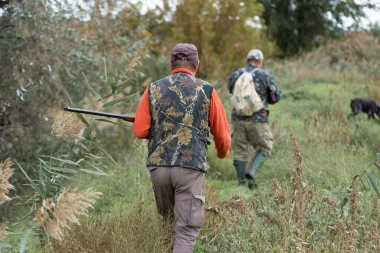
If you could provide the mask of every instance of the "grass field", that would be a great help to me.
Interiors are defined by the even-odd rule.
[[[350,99],[357,96],[362,97],[380,96],[379,87],[377,81],[368,81],[366,77],[355,72],[343,74],[341,72],[322,69],[311,71],[301,61],[268,65],[282,89],[283,98],[278,104],[271,106],[270,119],[275,141],[273,153],[257,173],[259,189],[252,191],[237,185],[236,175],[232,164],[233,152],[224,160],[217,159],[215,149],[210,146],[209,155],[210,169],[207,178],[207,194],[206,198],[207,220],[193,252],[380,252],[379,213],[379,196],[375,186],[379,185],[380,167],[373,164],[380,149],[380,120],[367,120],[365,113],[348,120]],[[27,252],[169,252],[172,237],[170,225],[162,222],[155,209],[154,198],[150,188],[149,175],[145,165],[147,140],[135,140],[127,136],[131,134],[129,128],[121,128],[108,135],[100,135],[91,141],[101,143],[112,138],[115,146],[109,144],[97,166],[104,168],[105,176],[79,175],[74,179],[80,190],[91,188],[103,193],[88,216],[81,218],[80,225],[72,225],[65,232],[62,241],[46,240],[41,248],[39,233],[32,233],[27,244]],[[217,92],[221,94],[228,116],[230,112],[229,97],[224,86],[217,86]],[[21,231],[9,236],[11,245],[19,245]],[[18,252],[20,246],[16,246],[8,252]],[[107,158],[111,153],[116,159]]]
[[[376,152],[380,151],[378,135],[379,121],[368,121],[364,114],[353,119],[347,120],[350,99],[357,94],[358,90],[365,89],[364,84],[317,82],[310,81],[302,84],[282,85],[283,98],[279,103],[271,107],[271,122],[275,138],[274,153],[257,173],[259,190],[253,191],[237,186],[236,176],[232,163],[232,154],[225,160],[217,160],[214,148],[210,149],[210,169],[207,186],[207,222],[196,245],[195,252],[289,252],[293,251],[310,252],[342,252],[346,250],[353,252],[370,252],[379,248],[377,220],[378,204],[367,204],[377,201],[370,183],[364,176],[362,186],[355,184],[351,190],[354,176],[362,174],[376,157]],[[166,252],[171,241],[170,230],[161,230],[160,219],[156,214],[147,171],[144,165],[146,149],[146,141],[136,141],[128,152],[126,162],[108,169],[109,176],[90,180],[90,184],[105,195],[97,202],[96,213],[84,219],[84,225],[73,227],[62,242],[53,244],[55,252],[74,252],[76,247],[83,247],[84,251],[97,251],[94,244],[108,252],[117,252],[121,249],[125,252]],[[293,159],[295,152],[290,135],[297,140],[302,158],[302,176],[298,183],[294,181],[298,162]],[[369,167],[377,179],[380,174],[376,166]],[[277,179],[278,189],[273,189],[273,179]],[[283,195],[283,202],[275,201]],[[89,178],[83,178],[87,185]],[[226,104],[227,112],[230,105]],[[88,235],[91,239],[84,239]]]

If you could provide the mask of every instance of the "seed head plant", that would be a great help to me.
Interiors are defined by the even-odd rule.
[[[68,228],[70,223],[79,224],[79,220],[78,217],[82,215],[87,215],[88,209],[92,208],[97,199],[103,194],[101,193],[92,191],[92,189],[88,189],[87,191],[81,193],[75,190],[72,192],[68,192],[67,190],[63,190],[58,196],[55,200],[50,198],[43,200],[42,205],[37,212],[36,217],[37,221],[43,225],[46,230],[54,239],[61,240],[64,232],[63,229]]]
[[[5,201],[9,201],[12,199],[8,196],[9,190],[14,189],[14,186],[11,184],[9,182],[10,177],[12,176],[14,171],[12,167],[12,163],[11,158],[7,158],[7,159],[1,162],[0,163],[0,202]]]
[[[0,242],[3,241],[5,241],[7,238],[7,233],[8,225],[4,223],[0,223]]]
[[[55,119],[52,125],[52,130],[53,134],[57,137],[60,137],[74,139],[82,138],[82,134],[86,126],[75,114],[76,113],[63,112],[59,112],[55,117]]]

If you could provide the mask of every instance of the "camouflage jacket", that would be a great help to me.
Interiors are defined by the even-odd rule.
[[[149,88],[149,96],[151,115],[151,130],[149,140],[147,166],[150,167],[160,166],[175,167],[186,167],[204,171],[207,171],[207,148],[209,132],[209,124],[208,120],[209,116],[210,103],[213,87],[207,82],[185,73],[179,72],[151,84]]]
[[[251,72],[254,80],[256,90],[262,101],[265,107],[264,110],[268,113],[259,112],[261,111],[255,113],[251,116],[240,116],[236,115],[232,111],[232,120],[248,120],[256,122],[268,122],[269,108],[268,104],[275,104],[280,100],[281,96],[281,92],[274,79],[272,75],[262,69],[254,70],[259,68],[253,64],[247,64],[245,67],[235,70],[231,75],[228,82],[228,90],[232,95],[236,80],[245,72]]]

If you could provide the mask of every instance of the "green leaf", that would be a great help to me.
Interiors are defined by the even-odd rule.
[[[374,161],[375,166],[380,170],[380,164],[375,162]]]
[[[80,164],[84,161],[84,158],[80,158],[79,160],[75,162],[75,163],[79,165]]]
[[[121,126],[130,128],[131,126],[129,125],[117,122],[114,122],[110,120],[104,119],[96,119],[96,120],[110,123]]]
[[[81,113],[76,113],[76,114],[81,121],[88,127],[89,127],[89,123],[88,122],[85,118]]]
[[[3,248],[12,248],[12,245],[8,243],[1,241],[0,242],[0,249]]]
[[[90,83],[83,72],[82,71],[83,78],[84,76],[86,86],[88,87],[91,92],[95,95],[98,100],[101,100],[102,98],[102,96],[100,94]]]
[[[27,242],[31,233],[31,231],[26,231],[23,233],[23,237],[21,238],[20,245],[20,253],[24,253],[25,251]]]
[[[118,103],[128,99],[132,96],[136,95],[140,93],[140,91],[137,92],[126,96],[125,96],[121,98],[116,99],[112,101],[106,103],[102,106],[103,108],[110,107]]]
[[[88,140],[92,138],[91,135],[94,130],[94,128],[92,127],[86,127],[83,131],[82,136]]]
[[[380,153],[376,153],[377,160],[378,159],[380,159]]]
[[[99,159],[103,159],[106,158],[106,157],[94,155],[90,153],[88,153],[84,156],[87,158]]]
[[[365,171],[366,175],[370,182],[372,186],[378,197],[379,199],[380,197],[380,192],[377,186],[376,180],[371,172],[372,171],[366,170]]]
[[[75,143],[77,143],[75,144],[79,146],[88,152],[90,152],[90,151],[87,146],[82,143],[82,142],[78,140],[77,139]]]
[[[70,104],[73,105],[73,101],[70,96],[67,90],[65,89],[64,88],[64,92],[66,96],[69,100]]]
[[[35,183],[27,174],[22,168],[18,162],[16,160],[15,162],[23,173],[27,179],[30,183],[33,189],[36,190],[38,189],[37,185]]]
[[[102,176],[106,176],[107,174],[101,171],[97,171],[86,169],[80,169],[80,171],[84,172],[91,175]]]
[[[69,176],[65,175],[61,172],[60,171],[56,172],[52,171],[50,173],[53,175],[57,175],[63,178],[65,178],[69,180],[72,180],[73,178]]]
[[[108,72],[106,58],[105,53],[105,49],[104,51],[104,55],[103,59],[104,63],[104,79],[105,77],[104,82],[105,87],[106,89],[110,88],[108,86]]]
[[[93,142],[94,146],[96,146],[98,149],[99,150],[105,155],[115,164],[117,164],[117,163],[113,158],[109,152],[97,143],[95,142]]]
[[[44,179],[44,175],[43,171],[44,167],[43,165],[42,167],[40,163],[40,168],[43,168],[41,169],[40,169],[38,174],[39,176],[38,185],[40,190],[38,191],[41,195],[42,199],[45,199],[46,197],[46,185]]]
[[[66,68],[64,68],[67,75],[72,79],[76,80],[77,78],[71,73],[70,69]]]
[[[79,171],[71,169],[62,167],[52,167],[54,166],[50,167],[50,169],[54,171],[64,173],[75,174]]]
[[[96,166],[92,164],[89,164],[89,166],[93,168],[100,173],[105,174],[103,175],[107,175],[103,170]]]
[[[78,166],[80,164],[78,163],[70,160],[64,159],[62,159],[50,156],[41,155],[41,157],[50,158],[50,159],[60,161],[60,162],[72,165]],[[39,160],[43,160],[41,159],[39,158]]]

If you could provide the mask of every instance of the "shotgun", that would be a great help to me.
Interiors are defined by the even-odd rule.
[[[83,109],[78,108],[64,107],[64,111],[87,114],[101,116],[105,117],[116,118],[121,119],[128,122],[134,122],[135,118],[135,117],[131,115],[119,114],[109,113],[96,111]]]

